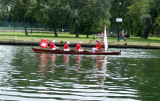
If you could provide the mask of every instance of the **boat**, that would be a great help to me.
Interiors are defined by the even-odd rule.
[[[73,50],[69,51],[58,50],[54,50],[41,48],[33,48],[32,46],[32,50],[36,53],[48,53],[61,54],[76,54],[89,55],[120,55],[121,53],[121,51],[116,52],[112,51],[102,52],[98,52],[86,51],[86,50],[82,52],[78,52]]]
[[[41,39],[40,46],[42,48],[32,48],[35,53],[45,52],[49,53],[62,54],[75,54],[90,55],[120,55],[121,54],[121,50],[117,52],[109,51],[107,51],[108,47],[107,35],[106,30],[106,25],[104,25],[104,43],[103,41],[104,45],[104,52],[94,52],[86,50],[81,52],[78,52],[74,50],[68,51],[59,50],[55,50],[47,49],[49,41],[48,39]]]

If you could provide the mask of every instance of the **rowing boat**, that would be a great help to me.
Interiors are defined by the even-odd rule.
[[[43,52],[49,53],[62,54],[76,54],[89,55],[120,55],[121,53],[121,51],[115,52],[111,51],[105,52],[97,52],[87,51],[79,52],[71,50],[72,51],[55,50],[48,49],[38,48],[32,48],[32,50],[36,53],[45,53]]]

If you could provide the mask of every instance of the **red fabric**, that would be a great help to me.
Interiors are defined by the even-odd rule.
[[[79,44],[77,44],[76,49],[77,52],[80,48],[81,50],[81,45]]]
[[[100,50],[101,50],[101,43],[99,41],[98,44],[96,46],[97,49]]]
[[[70,46],[66,43],[64,46],[64,49],[68,49],[69,47]]]
[[[50,45],[50,49],[54,48],[55,46],[56,45],[52,42]]]
[[[120,31],[120,37],[122,35],[122,31]]]
[[[49,40],[47,39],[41,39],[40,43],[40,47],[43,48],[48,48]]]

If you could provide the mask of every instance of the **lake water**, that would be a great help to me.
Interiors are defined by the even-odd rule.
[[[10,46],[0,45],[0,100],[4,101],[5,100],[31,101],[41,101],[64,100],[90,100],[113,101],[160,101],[160,50],[133,49],[122,49],[121,48],[122,54],[117,56],[115,55],[111,56],[107,56],[99,55],[101,56],[89,55],[73,55],[37,53],[33,52],[30,46]],[[117,49],[113,48],[109,50],[118,51],[121,49]]]

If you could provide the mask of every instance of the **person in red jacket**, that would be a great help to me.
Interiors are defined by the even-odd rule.
[[[68,41],[64,46],[64,51],[70,51],[71,49],[69,47],[70,42]]]
[[[56,47],[55,44],[55,40],[53,40],[50,45],[50,49],[52,50],[56,50],[60,48],[58,47]]]
[[[96,41],[97,43],[96,47],[92,48],[92,51],[95,52],[100,52],[101,50],[101,44],[99,40],[97,39]]]
[[[77,44],[76,49],[76,51],[81,52],[85,50],[81,48],[81,45],[82,41],[81,41]]]

